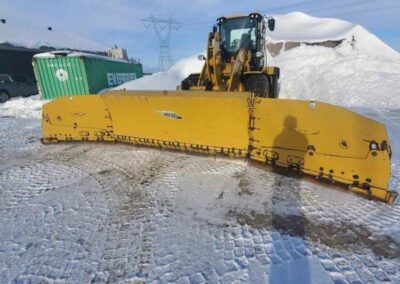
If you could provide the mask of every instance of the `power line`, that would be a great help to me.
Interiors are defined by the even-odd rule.
[[[192,26],[199,26],[207,24],[208,26],[211,22],[211,24],[216,22],[214,21],[216,20],[209,20],[205,21],[194,22],[186,24],[185,24],[184,28]]]
[[[283,6],[280,6],[269,9],[268,12],[275,11],[283,10],[292,8],[309,4],[315,2],[321,2],[318,0],[309,0],[305,1],[299,2],[296,3]]]
[[[321,12],[329,10],[334,10],[347,7],[357,6],[370,2],[375,2],[378,0],[360,0],[362,1],[358,1],[344,4],[336,5],[324,8],[308,10],[304,12],[306,13],[312,13]]]
[[[181,23],[173,19],[172,16],[168,19],[161,19],[155,18],[152,14],[150,17],[142,19],[141,20],[144,26],[148,29],[152,27],[155,33],[159,42],[159,48],[160,46],[159,54],[158,71],[164,71],[171,67],[174,63],[172,55],[170,48],[170,42],[172,30],[179,30],[181,26]]]
[[[300,6],[311,3],[319,1],[320,0],[308,0],[306,1],[298,2],[293,4],[275,7],[272,8],[268,10],[268,13],[269,13],[272,11],[277,11],[291,8]],[[206,20],[204,21],[194,22],[186,24],[185,23],[185,28],[188,27],[192,26],[196,26],[209,25],[215,23],[215,20]],[[267,11],[265,11],[261,13],[266,13]]]
[[[357,6],[368,3],[379,1],[377,0],[361,0],[357,1],[343,4],[330,6],[323,8],[306,10],[304,13],[315,13],[322,12],[344,8],[349,7]],[[260,12],[265,14],[273,12],[292,8],[306,5],[318,1],[316,0],[308,0],[300,2],[292,4],[276,7]],[[381,10],[389,9],[398,7],[398,5],[392,5],[392,6],[372,8],[363,9],[355,11],[346,12],[337,14],[333,14],[333,16],[338,16],[359,13],[366,13],[374,11]],[[215,20],[203,20],[205,21],[191,22],[187,23],[183,28],[186,28],[198,26],[210,26],[215,23]]]
[[[365,13],[378,11],[391,9],[398,8],[400,7],[400,4],[397,4],[395,5],[383,7],[371,8],[360,10],[352,11],[336,14],[333,16],[341,16],[355,14],[360,14]]]
[[[303,13],[312,13],[319,12],[346,7],[355,6],[363,4],[369,2],[373,2],[378,0],[361,0],[359,1],[344,4],[336,5],[324,8],[309,10],[308,10]],[[281,6],[275,7],[261,12],[261,13],[266,14],[273,12],[292,8],[306,5],[311,3],[318,2],[320,1],[316,0],[306,0],[308,1],[297,2],[297,3]],[[185,27],[200,26],[210,25],[216,22],[214,21],[216,20],[207,20],[203,21],[193,22],[185,24]]]

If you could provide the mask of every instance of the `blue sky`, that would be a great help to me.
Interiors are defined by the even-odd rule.
[[[9,24],[33,26],[37,28],[51,26],[57,30],[71,32],[111,46],[116,44],[127,49],[130,56],[140,58],[144,65],[149,70],[157,66],[158,58],[158,44],[154,31],[146,29],[140,20],[147,17],[151,14],[159,18],[167,18],[171,16],[183,24],[180,29],[172,34],[171,49],[175,60],[199,53],[204,50],[207,33],[212,27],[214,21],[218,16],[256,11],[266,14],[282,14],[294,11],[301,11],[317,17],[335,17],[359,24],[371,31],[392,47],[400,52],[400,0],[394,0],[296,0],[264,1],[208,0],[148,0],[144,1],[132,0],[0,0],[0,18],[6,18]]]

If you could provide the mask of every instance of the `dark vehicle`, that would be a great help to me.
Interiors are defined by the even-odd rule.
[[[0,104],[6,101],[12,97],[20,96],[27,97],[33,95],[38,94],[38,90],[36,82],[33,80],[29,80],[25,77],[20,75],[16,75],[0,74]]]

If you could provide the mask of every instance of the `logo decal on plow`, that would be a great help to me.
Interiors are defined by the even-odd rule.
[[[184,119],[181,116],[176,113],[172,111],[156,111],[159,113],[164,117],[178,120]]]

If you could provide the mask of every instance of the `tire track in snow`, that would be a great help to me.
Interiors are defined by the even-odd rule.
[[[24,172],[28,178],[10,191],[16,196],[27,196],[24,191],[33,196],[23,199],[16,208],[8,206],[0,225],[10,231],[0,236],[0,240],[4,245],[0,250],[0,281],[53,282],[97,282],[102,283],[138,281],[159,282],[247,282],[269,280],[277,269],[284,269],[299,261],[305,263],[303,267],[315,270],[315,260],[332,280],[338,283],[400,281],[399,259],[387,257],[379,251],[374,253],[368,242],[380,241],[399,225],[400,207],[367,200],[355,195],[284,177],[277,177],[273,174],[235,162],[121,145],[87,144],[61,144],[39,148],[34,151],[0,153],[12,167],[1,167],[9,178],[1,180],[4,184],[14,177],[23,181]],[[279,222],[294,226],[297,216],[304,216],[310,223],[303,238],[292,228],[271,227],[271,213]],[[367,238],[366,242],[348,245],[340,239],[344,236],[351,242],[358,238]],[[306,234],[326,234],[322,240]],[[274,187],[279,187],[281,195],[274,196]],[[46,187],[53,187],[57,190],[39,191]],[[70,179],[57,178],[59,172]],[[332,234],[332,228],[337,228],[336,234]],[[0,202],[1,211],[6,203]],[[365,230],[373,234],[364,236]],[[39,161],[37,169],[32,164]],[[41,182],[29,184],[36,179]]]

